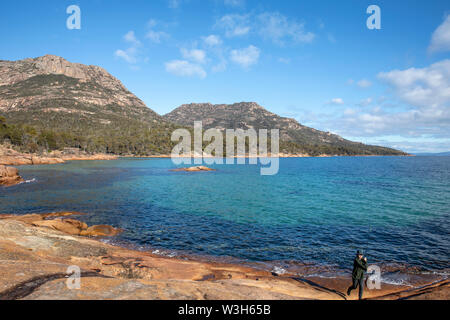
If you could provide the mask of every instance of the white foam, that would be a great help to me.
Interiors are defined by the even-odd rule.
[[[26,180],[22,182],[20,182],[20,184],[25,183],[32,183],[38,181],[36,180],[38,179],[34,178],[30,180]]]
[[[286,273],[286,270],[283,268],[278,266],[274,266],[271,272],[276,274],[278,275],[282,275]]]
[[[406,286],[413,287],[413,285],[412,285],[405,280],[403,279],[386,279],[382,278],[381,281],[382,283],[399,286]]]

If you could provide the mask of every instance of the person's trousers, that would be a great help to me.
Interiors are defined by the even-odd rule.
[[[363,296],[364,284],[364,277],[363,277],[359,279],[352,278],[353,282],[352,286],[349,287],[348,291],[349,293],[353,290],[357,288],[359,285],[359,299],[361,300]]]

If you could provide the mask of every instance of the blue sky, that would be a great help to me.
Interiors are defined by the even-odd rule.
[[[228,103],[253,100],[273,112],[296,119],[304,125],[339,134],[349,139],[395,147],[411,152],[449,151],[450,144],[450,2],[437,0],[425,1],[410,0],[380,1],[348,0],[336,1],[177,0],[129,1],[110,0],[68,1],[63,0],[1,2],[0,21],[0,60],[15,60],[49,54],[59,55],[72,62],[102,66],[119,79],[151,108],[162,115],[184,103],[197,102]],[[381,10],[381,30],[369,30],[366,25],[368,5],[377,4]],[[78,5],[81,10],[81,30],[69,30],[66,26],[68,5]]]

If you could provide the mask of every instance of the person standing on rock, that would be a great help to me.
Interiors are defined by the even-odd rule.
[[[363,296],[364,284],[364,277],[365,273],[367,270],[367,258],[363,256],[363,252],[362,250],[358,250],[353,264],[352,281],[353,281],[352,285],[348,288],[347,293],[348,297],[350,295],[351,291],[355,289],[359,286],[359,300],[361,300]]]

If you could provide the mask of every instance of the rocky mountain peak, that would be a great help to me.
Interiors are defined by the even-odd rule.
[[[35,58],[28,58],[23,60],[13,61],[0,61],[0,86],[14,84],[18,82],[26,80],[34,76],[41,75],[63,75],[83,81],[91,81],[96,82],[102,86],[112,90],[126,90],[122,83],[101,67],[76,63],[72,63],[61,57],[54,55],[47,54],[47,55]]]
[[[91,122],[95,113],[98,117],[97,122],[106,124],[111,123],[110,117],[123,117],[146,122],[161,121],[161,117],[149,108],[138,98],[133,94],[118,80],[101,67],[70,62],[64,58],[54,55],[46,55],[40,57],[14,61],[0,61],[0,113],[3,112],[11,118],[14,113],[17,118],[20,114],[26,118],[24,113],[32,111],[40,113],[34,118],[42,121],[44,114],[54,113],[61,114],[82,116]]]

